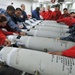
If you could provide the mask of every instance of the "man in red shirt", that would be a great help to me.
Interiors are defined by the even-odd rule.
[[[47,6],[47,10],[45,16],[45,20],[51,20],[52,16],[52,11],[50,10],[50,6]]]
[[[70,13],[69,15],[68,10],[69,9],[65,8],[63,10],[64,13],[58,18],[61,19],[66,17],[70,17]]]
[[[75,58],[75,46],[73,46],[73,47],[68,49],[61,52],[48,52],[49,54],[60,55],[68,57]]]
[[[0,28],[0,46],[5,45],[6,46],[10,46],[11,44],[11,42],[5,37],[8,35],[13,35],[13,32],[8,32],[1,29],[3,28]],[[5,16],[6,15],[0,15],[0,26],[5,27],[7,22],[7,20]]]
[[[58,6],[55,6],[55,10],[52,14],[52,18],[50,19],[55,20],[59,19],[60,15],[61,17],[61,11],[60,11]]]
[[[71,34],[70,35],[65,37],[64,36],[58,39],[63,40],[75,42],[75,18],[72,17],[75,17],[75,13],[73,11],[70,16],[71,17],[67,17],[62,19],[57,20],[57,22],[63,22],[71,28],[69,31],[66,32]]]
[[[42,9],[40,13],[40,17],[41,15],[44,21],[45,18],[46,12],[45,10],[45,7],[42,7]]]
[[[75,24],[75,20],[74,16],[75,18],[75,13],[73,11],[71,14],[70,12],[70,17],[66,17],[61,19],[58,19],[57,22],[58,23],[62,22],[69,26],[73,26]]]

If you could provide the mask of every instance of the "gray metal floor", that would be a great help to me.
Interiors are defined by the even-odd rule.
[[[6,65],[1,64],[3,65],[1,65],[0,63],[0,75],[32,75],[27,73],[23,74],[23,71],[18,70],[13,68]]]

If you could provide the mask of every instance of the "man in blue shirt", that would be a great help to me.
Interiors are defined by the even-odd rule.
[[[19,33],[21,34],[19,35],[25,35],[25,33],[21,31],[21,29],[13,22],[11,17],[13,16],[15,12],[15,8],[13,6],[9,5],[6,10],[2,9],[0,9],[0,14],[4,14],[6,16],[7,20],[7,25],[13,30]]]
[[[39,11],[40,13],[40,8],[38,6],[36,9],[32,11],[32,18],[37,18],[35,19],[40,20],[40,15]]]
[[[22,16],[22,18],[21,18],[24,23],[25,21],[26,19],[27,21],[27,15],[25,11],[25,5],[23,4],[21,4]]]
[[[19,25],[19,28],[23,29],[27,29],[25,25],[23,23],[22,18],[21,20],[22,10],[20,8],[16,8],[14,16],[13,15],[12,19],[15,24],[18,24],[18,22],[22,22],[22,25]]]

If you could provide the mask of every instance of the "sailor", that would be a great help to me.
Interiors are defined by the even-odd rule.
[[[60,19],[57,20],[57,23],[63,22],[64,23],[68,26],[71,27],[75,24],[75,17],[74,19],[75,13],[73,12],[71,12],[70,15],[70,17],[67,17]]]
[[[45,18],[46,12],[45,10],[45,7],[42,7],[42,9],[40,13],[40,17],[41,15],[44,21]]]
[[[36,18],[34,19],[40,20],[41,19],[40,16],[40,8],[38,7],[36,7],[36,9],[32,11],[32,18]]]
[[[22,21],[25,22],[26,19],[28,19],[27,16],[27,14],[25,10],[25,5],[23,4],[21,4],[22,15],[21,16]]]
[[[68,9],[66,8],[63,9],[63,14],[60,14],[62,15],[58,18],[61,19],[66,17],[70,17],[70,14],[68,13]]]
[[[47,6],[47,10],[45,16],[45,20],[51,20],[52,16],[52,11],[50,10],[50,6]]]
[[[61,11],[60,11],[58,6],[56,4],[55,9],[55,10],[52,14],[52,18],[51,19],[56,21],[58,18],[59,20],[59,18],[61,15]]]
[[[22,17],[21,19],[22,11],[20,8],[16,8],[15,13],[11,18],[12,18],[12,21],[16,24],[16,26],[17,24],[20,29],[27,29],[25,25],[22,24],[22,25],[18,25],[18,21],[19,22],[23,22]]]
[[[24,31],[23,33],[20,28],[13,22],[11,18],[14,14],[15,12],[15,8],[13,6],[9,5],[6,10],[2,9],[0,9],[0,14],[5,14],[7,19],[7,25],[6,25],[8,30],[11,31],[17,32],[21,34],[19,35],[23,35],[24,36],[25,35]]]
[[[10,46],[11,44],[11,42],[5,37],[8,35],[13,35],[13,32],[8,32],[1,29],[3,28],[0,28],[0,46],[5,45],[6,46]],[[0,15],[0,26],[2,27],[6,26],[7,20],[8,19],[4,16],[6,15]]]

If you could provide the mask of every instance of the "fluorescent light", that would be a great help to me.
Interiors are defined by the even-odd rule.
[[[38,0],[38,2],[44,2],[44,0]]]
[[[73,2],[65,2],[65,4],[71,4]]]

